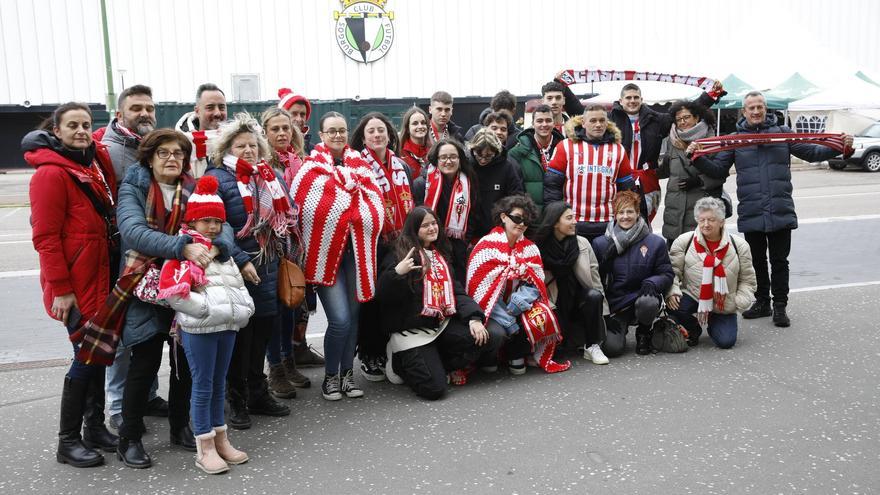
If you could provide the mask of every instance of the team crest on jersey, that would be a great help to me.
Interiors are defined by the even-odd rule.
[[[576,170],[577,175],[583,175],[586,173],[586,169],[585,166],[581,165],[577,167]]]
[[[395,32],[393,24],[394,12],[383,9],[388,0],[342,0],[343,11],[334,11],[333,17],[336,22],[334,33],[338,45],[345,55],[354,60],[365,64],[377,61],[385,56],[393,44]]]

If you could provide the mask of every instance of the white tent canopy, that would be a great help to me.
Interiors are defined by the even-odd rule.
[[[880,88],[853,76],[836,85],[802,99],[790,103],[788,107],[789,117],[795,132],[837,132],[858,133],[880,117]]]

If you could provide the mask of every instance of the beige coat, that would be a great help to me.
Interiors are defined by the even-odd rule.
[[[575,264],[575,275],[579,283],[586,288],[593,288],[604,294],[604,291],[598,269],[598,261],[589,241],[578,235],[577,240],[580,253]],[[556,300],[558,296],[558,287],[555,282],[555,277],[550,271],[545,269],[545,284],[547,288],[550,301],[554,308]],[[611,314],[606,300],[603,299],[603,315]]]
[[[729,248],[723,260],[729,292],[726,298],[722,315],[745,311],[755,302],[756,278],[749,244],[741,237],[728,234],[726,228],[722,228],[722,238],[720,247],[734,240],[737,249]],[[676,277],[666,296],[687,294],[698,302],[702,275],[702,262],[691,241],[694,236],[701,245],[706,246],[702,236],[698,230],[694,232],[685,232],[675,239],[670,252],[670,258]]]

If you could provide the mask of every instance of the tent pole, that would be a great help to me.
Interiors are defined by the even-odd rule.
[[[720,136],[721,116],[721,110],[720,106],[717,110],[717,119],[716,132],[716,136]]]

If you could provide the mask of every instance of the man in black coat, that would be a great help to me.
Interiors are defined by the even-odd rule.
[[[461,143],[465,142],[461,127],[456,124],[452,121],[453,107],[453,98],[448,92],[442,91],[437,91],[431,97],[428,111],[431,117],[429,130],[433,143],[445,137],[449,137],[457,139]]]
[[[789,289],[789,270],[788,257],[791,245],[791,231],[798,227],[792,194],[790,159],[792,154],[806,161],[815,162],[826,160],[840,154],[835,150],[821,145],[781,143],[777,144],[749,146],[698,158],[692,162],[700,172],[715,178],[725,178],[731,166],[736,166],[738,206],[737,228],[745,237],[751,249],[757,281],[756,303],[742,315],[748,319],[772,316],[775,326],[788,327],[791,323],[786,311]],[[760,92],[752,91],[745,96],[743,102],[743,116],[737,124],[737,134],[750,133],[792,133],[790,127],[778,125],[775,115],[768,115],[765,98]],[[691,153],[702,148],[699,143],[692,142],[686,152]],[[853,140],[852,136],[844,135],[845,144],[851,148]],[[768,251],[772,275],[772,280],[767,266]],[[772,311],[770,296],[772,288]]]

